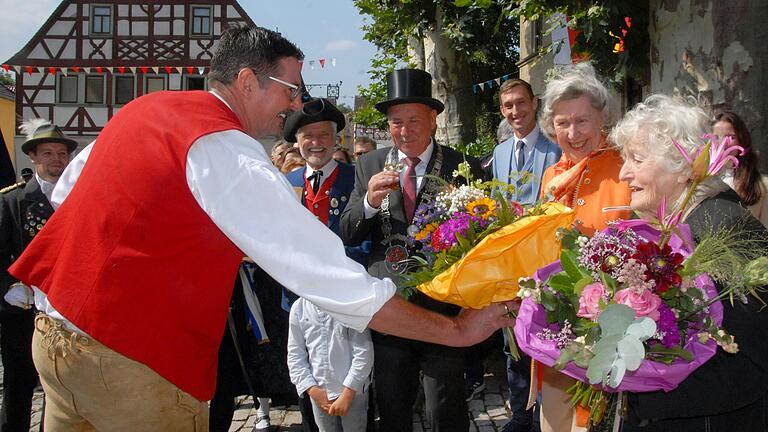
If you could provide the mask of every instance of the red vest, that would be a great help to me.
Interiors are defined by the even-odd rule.
[[[189,148],[200,137],[215,132],[242,128],[234,113],[211,93],[199,92],[156,92],[137,99],[124,107],[111,119],[100,134],[79,179],[67,199],[9,270],[15,277],[46,292],[50,303],[68,320],[104,345],[149,367],[180,388],[200,400],[210,400],[214,392],[218,352],[237,268],[243,254],[215,225],[194,199],[186,180],[186,159]]]
[[[310,181],[305,179],[305,205],[323,224],[328,225],[329,215],[330,200],[329,196],[331,188],[334,183],[339,171],[338,165],[331,174],[323,183],[319,189],[317,195],[313,191]]]

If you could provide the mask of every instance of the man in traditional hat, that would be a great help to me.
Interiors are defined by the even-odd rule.
[[[507,302],[450,318],[427,311],[394,297],[394,283],[368,276],[360,265],[345,256],[341,241],[301,206],[288,182],[274,167],[258,139],[281,132],[286,115],[301,108],[301,50],[276,32],[258,27],[231,27],[223,32],[210,69],[211,91],[155,92],[132,101],[110,119],[93,145],[72,165],[83,170],[63,177],[76,181],[56,188],[65,199],[47,226],[8,271],[34,288],[36,305],[46,313],[37,317],[32,352],[46,392],[46,424],[55,429],[138,430],[149,431],[204,430],[208,422],[208,403],[215,389],[216,352],[220,344],[235,275],[245,254],[284,286],[321,307],[347,326],[360,330],[368,326],[383,332],[446,344],[467,345],[485,338],[497,328],[514,324],[505,313],[517,303]]]
[[[319,98],[305,103],[301,110],[293,113],[287,118],[284,130],[284,139],[289,143],[296,143],[302,156],[307,162],[306,166],[288,173],[288,180],[300,194],[302,204],[319,220],[339,236],[341,214],[348,203],[355,182],[355,171],[353,166],[335,161],[333,155],[337,140],[337,134],[343,130],[346,124],[345,116],[327,99]],[[301,396],[300,405],[305,430],[318,430],[314,421],[310,397],[319,397],[318,392],[325,392],[318,388]],[[344,247],[348,256],[364,265],[367,254],[359,245]],[[290,304],[298,297],[289,294]]]
[[[3,366],[3,400],[0,415],[0,431],[29,431],[30,420],[33,391],[38,377],[32,359],[32,342],[34,313],[32,290],[7,272],[9,266],[22,252],[51,217],[54,211],[50,201],[52,190],[70,160],[70,155],[77,147],[77,142],[65,136],[60,128],[43,119],[35,119],[22,124],[22,131],[28,135],[27,141],[22,144],[22,151],[27,154],[35,168],[32,178],[3,193],[0,203],[0,283],[0,291],[4,296],[0,303],[0,350]]]
[[[387,115],[393,146],[372,151],[360,157],[356,164],[356,185],[342,219],[342,238],[348,244],[356,244],[372,234],[373,245],[369,258],[368,272],[376,277],[394,277],[408,270],[400,262],[412,252],[405,241],[408,227],[420,202],[430,202],[442,188],[431,176],[453,181],[452,173],[464,159],[463,155],[448,147],[437,144],[432,136],[436,128],[436,117],[444,108],[443,104],[431,96],[431,74],[421,70],[403,69],[394,71],[387,75],[388,99],[376,105],[377,109]],[[380,429],[389,432],[406,432],[412,430],[412,414],[421,370],[424,374],[425,410],[434,432],[468,431],[467,407],[464,394],[464,349],[404,339],[394,335],[375,332],[373,336],[375,351],[374,379],[381,421]],[[446,316],[454,316],[460,311],[459,307],[437,301],[418,292],[410,297],[411,302]],[[468,157],[475,178],[483,177],[478,161]],[[388,167],[403,164],[403,172],[385,169],[385,163]]]

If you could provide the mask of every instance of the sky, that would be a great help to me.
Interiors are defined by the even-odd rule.
[[[377,49],[363,38],[362,25],[364,21],[351,0],[239,0],[240,4],[256,24],[280,32],[302,49],[307,59],[302,73],[306,84],[337,84],[341,81],[339,102],[352,107],[358,84],[366,86],[369,82],[367,74],[371,60]],[[26,44],[61,2],[57,0],[0,0],[0,62],[7,60]],[[311,89],[312,96],[326,96],[326,86]],[[316,60],[313,70],[308,61],[326,58],[326,66],[322,68]],[[331,65],[332,58],[336,58],[336,67]]]

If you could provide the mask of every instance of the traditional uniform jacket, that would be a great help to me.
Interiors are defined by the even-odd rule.
[[[323,183],[316,197],[312,192],[311,187],[306,179],[306,167],[295,170],[287,174],[287,179],[294,187],[302,189],[302,203],[335,233],[340,236],[340,227],[341,215],[349,202],[350,196],[354,188],[355,176],[355,169],[353,165],[338,163],[337,167],[334,172],[327,175],[327,179]],[[367,257],[371,245],[369,240],[365,240],[359,245],[345,247],[348,256],[365,266]]]
[[[48,199],[43,193],[37,180],[33,177],[29,182],[5,193],[0,200],[0,352],[5,369],[3,373],[4,384],[2,412],[0,414],[0,430],[29,430],[31,405],[34,390],[38,377],[32,358],[32,340],[34,328],[34,308],[26,309],[8,304],[3,297],[7,292],[12,284],[19,281],[9,274],[7,269],[21,254],[51,217],[54,211]]]
[[[516,145],[517,140],[514,136],[498,145],[494,150],[493,157],[493,178],[509,184],[514,184],[515,178],[510,178],[510,173],[517,173],[528,172],[532,174],[529,180],[521,182],[519,186],[509,198],[524,204],[532,204],[539,198],[543,176],[546,169],[560,159],[562,152],[559,146],[547,138],[544,133],[539,130],[538,137],[530,157],[525,160],[523,167],[516,167],[517,161],[515,157]]]
[[[0,268],[2,280],[0,284],[0,310],[4,312],[12,311],[17,312],[21,310],[16,307],[11,307],[2,297],[8,290],[10,285],[18,281],[7,272],[8,267],[21,253],[52,216],[54,211],[52,205],[43,193],[37,180],[33,177],[25,186],[21,186],[4,194],[0,203]]]

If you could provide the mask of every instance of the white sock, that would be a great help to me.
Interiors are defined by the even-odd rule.
[[[264,417],[268,417],[269,415],[270,399],[268,398],[258,398],[259,406],[257,410],[257,418]]]

